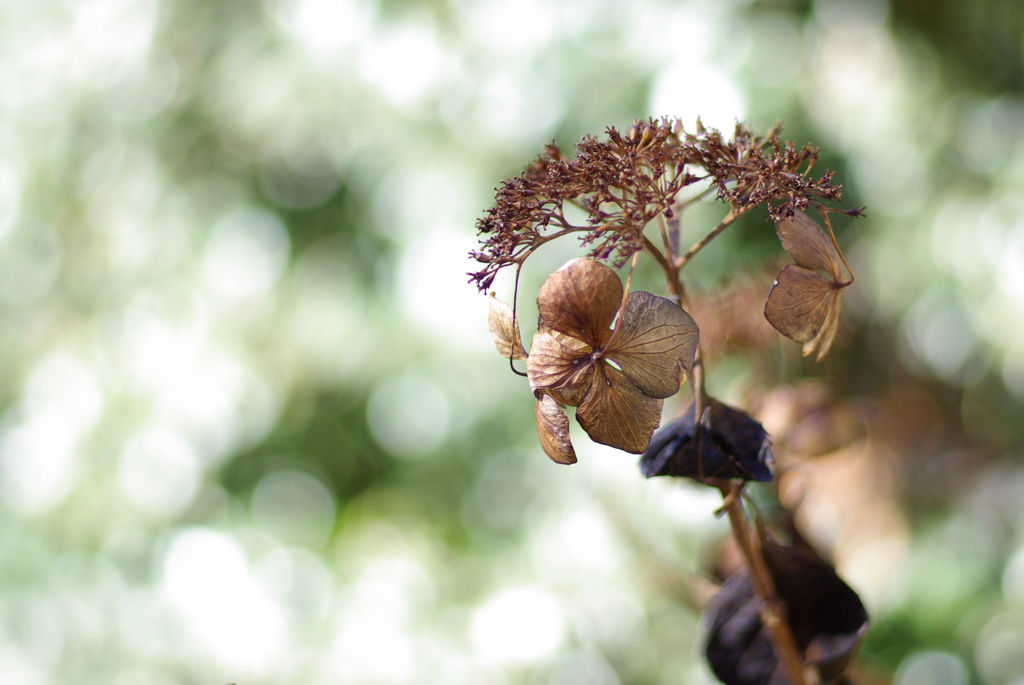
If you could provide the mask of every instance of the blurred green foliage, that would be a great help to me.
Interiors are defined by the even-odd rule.
[[[863,682],[921,683],[940,667],[950,683],[1024,683],[1024,571],[1020,411],[1024,388],[1024,119],[1021,115],[1024,6],[1016,2],[660,2],[459,2],[90,0],[7,4],[0,8],[0,313],[0,565],[0,681],[23,683],[657,683],[710,681],[697,651],[697,610],[724,527],[714,516],[716,498],[694,488],[642,481],[631,457],[576,440],[581,464],[568,469],[548,464],[535,440],[529,392],[489,347],[485,300],[466,283],[475,225],[501,179],[518,172],[551,138],[563,145],[640,117],[668,115],[729,130],[737,117],[762,130],[780,119],[788,139],[822,146],[820,169],[835,169],[849,207],[866,206],[868,218],[836,227],[856,274],[837,348],[821,368],[800,361],[780,342],[779,382],[817,374],[841,396],[870,406],[869,443],[884,489],[851,495],[855,511],[887,513],[855,530],[824,513],[817,530],[871,610],[875,627],[864,649]],[[709,289],[780,256],[769,225],[752,215],[694,262],[694,281]],[[539,255],[520,292],[529,293],[574,252],[568,243]],[[741,395],[751,372],[739,355],[722,363],[722,394]],[[715,206],[694,213],[696,222],[716,221]]]

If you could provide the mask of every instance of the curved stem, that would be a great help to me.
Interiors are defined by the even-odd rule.
[[[515,274],[515,281],[512,308],[512,318],[513,322],[514,336],[522,348],[522,340],[520,336],[517,313],[518,293],[522,265],[518,263]],[[509,368],[517,375],[527,377],[527,373],[522,372],[515,368],[513,361],[514,353],[514,349],[510,345]]]

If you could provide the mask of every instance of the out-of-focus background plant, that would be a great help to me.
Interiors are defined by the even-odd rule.
[[[802,523],[868,605],[874,627],[862,649],[857,683],[1024,683],[1024,422],[1024,5],[1010,0],[751,2],[458,2],[87,0],[7,3],[0,7],[0,397],[0,681],[23,683],[598,683],[709,682],[697,650],[697,613],[726,532],[713,493],[642,479],[633,458],[579,440],[580,465],[551,465],[537,445],[528,393],[495,357],[486,325],[487,301],[466,283],[476,218],[490,205],[497,180],[517,173],[551,138],[568,148],[582,135],[666,114],[730,131],[737,118],[760,130],[784,121],[786,138],[822,147],[819,167],[837,170],[847,206],[866,206],[868,218],[836,227],[855,273],[837,343],[821,367],[803,361],[788,340],[719,358],[716,393],[751,408],[783,447],[807,459],[781,482],[783,495],[802,499]],[[693,264],[708,285],[726,282],[730,250],[766,261],[764,276],[749,274],[762,301],[781,256],[771,224],[751,215]],[[572,254],[553,247],[523,279],[526,293]],[[766,361],[782,374],[771,393],[747,393]]]

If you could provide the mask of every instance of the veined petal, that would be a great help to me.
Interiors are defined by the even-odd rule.
[[[836,247],[831,239],[814,220],[801,211],[797,211],[791,216],[776,223],[776,231],[782,245],[798,265],[809,269],[825,271],[837,282],[843,281],[841,263]]]
[[[808,356],[817,349],[816,361],[820,361],[828,352],[833,342],[838,328],[841,304],[840,306],[842,290],[837,288],[835,295],[835,304],[829,308],[818,334],[809,342],[804,344],[802,350],[802,356]]]
[[[595,348],[603,347],[611,333],[610,328],[620,306],[623,293],[622,283],[613,270],[597,261],[589,258],[578,258],[570,261],[546,279],[539,292],[538,305],[542,325],[587,343]]]
[[[528,356],[523,346],[519,326],[515,318],[511,307],[491,293],[489,300],[489,313],[488,317],[489,329],[495,346],[499,353],[506,359],[525,360]]]
[[[581,401],[589,383],[589,376],[584,382],[577,385],[563,388],[550,388],[542,390],[538,389],[534,389],[535,396],[542,394],[548,394],[557,402],[562,405],[569,406],[577,406]]]
[[[826,353],[833,339],[838,322],[842,287],[815,271],[795,265],[788,265],[780,271],[769,293],[764,312],[768,322],[782,334],[797,342],[805,343],[804,356],[810,354],[816,347],[819,351],[819,359]]]
[[[619,366],[632,384],[649,397],[661,399],[675,394],[692,369],[699,333],[697,325],[685,311],[670,300],[642,291],[634,291],[629,294],[623,320],[610,343],[605,355]]]
[[[583,342],[553,330],[541,329],[534,336],[531,346],[531,353],[527,360],[527,372],[532,390],[536,396],[543,392],[549,392],[557,396],[559,402],[572,406],[578,404],[590,382],[594,364],[590,360],[591,348]]]
[[[540,397],[535,409],[535,419],[541,444],[546,454],[554,461],[561,464],[569,464],[576,463],[577,459],[569,435],[569,420],[562,408],[551,396],[545,394]]]
[[[577,409],[576,418],[592,440],[635,454],[641,454],[647,447],[653,433],[660,423],[663,400],[649,397],[640,392],[623,373],[603,361],[595,370],[594,377]]]

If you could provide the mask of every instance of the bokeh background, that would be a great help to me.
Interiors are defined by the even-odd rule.
[[[804,450],[788,487],[803,498],[800,523],[868,604],[874,627],[861,652],[858,683],[1024,683],[1024,336],[1024,5],[1013,0],[569,1],[410,0],[48,0],[0,4],[0,681],[19,685],[229,683],[661,684],[711,682],[699,653],[699,605],[707,596],[726,530],[711,492],[675,483],[642,481],[633,457],[576,440],[581,463],[568,469],[549,463],[536,442],[529,389],[494,352],[486,328],[486,299],[466,283],[475,225],[501,179],[516,173],[551,139],[564,145],[640,117],[668,115],[730,131],[738,119],[760,130],[782,120],[786,138],[823,147],[819,170],[836,169],[847,207],[866,206],[868,218],[835,224],[856,273],[837,346],[821,366],[802,360],[788,340],[722,355],[709,380],[718,395],[756,411],[775,436],[781,462]],[[764,216],[751,216],[693,261],[693,280],[711,292],[745,274],[765,293],[782,253]],[[572,243],[538,254],[521,287],[527,294],[575,250]],[[511,299],[511,281],[498,279],[498,294]]]

